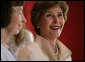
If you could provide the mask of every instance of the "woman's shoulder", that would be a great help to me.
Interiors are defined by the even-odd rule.
[[[12,54],[8,49],[1,45],[1,60],[4,61],[15,61],[16,60],[14,56]]]
[[[17,60],[25,60],[29,54],[29,51],[28,47],[25,46],[25,47],[20,48],[17,54]]]
[[[38,45],[35,43],[28,45],[21,48],[20,49],[17,56],[18,60],[31,60],[35,58],[35,56],[36,58],[40,49]]]
[[[25,30],[24,37],[25,41],[30,41],[28,42],[33,43],[34,41],[33,33],[30,31],[26,29]]]
[[[36,42],[32,44],[31,44],[20,49],[19,53],[17,57],[18,57],[18,60],[26,60],[27,61],[28,60],[33,61],[37,61],[41,60],[39,61],[44,60],[49,60],[49,58],[44,54],[42,50]]]

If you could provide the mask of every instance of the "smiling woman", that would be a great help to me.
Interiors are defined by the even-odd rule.
[[[23,13],[24,12],[20,12],[24,9],[22,9],[24,2],[22,1],[9,1],[11,2],[6,1],[2,1],[0,2],[1,6],[1,60],[4,61],[15,61],[16,60],[14,56],[12,54],[8,49],[7,44],[7,40],[8,42],[12,35],[13,36],[15,35],[18,34],[21,29],[23,25],[26,21],[24,16]]]
[[[21,48],[21,50],[19,52],[18,56],[18,60],[38,61],[69,61],[73,60],[71,58],[71,52],[62,42],[57,39],[60,35],[63,29],[65,23],[67,19],[68,6],[66,2],[62,1],[37,1],[34,5],[31,11],[31,21],[35,30],[36,34],[35,32],[35,43],[34,43],[31,45]]]
[[[16,6],[18,7],[13,7],[14,12],[11,14],[13,14],[11,20],[11,24],[8,26],[12,27],[12,33],[14,34],[18,34],[21,29],[23,26],[23,22],[25,22],[26,21],[22,11],[22,6]],[[15,28],[15,29],[14,30],[14,28]]]
[[[61,8],[56,6],[57,7],[53,7],[49,9],[44,13],[43,14],[41,17],[40,21],[37,23],[39,23],[40,31],[40,35],[42,35],[44,37],[49,37],[50,40],[54,40],[58,37],[59,37],[63,28],[65,22]],[[56,33],[56,34],[55,35],[55,33]],[[49,35],[48,36],[48,34],[49,34]]]

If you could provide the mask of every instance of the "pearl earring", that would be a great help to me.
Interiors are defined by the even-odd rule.
[[[37,30],[38,29],[41,27],[37,26]]]

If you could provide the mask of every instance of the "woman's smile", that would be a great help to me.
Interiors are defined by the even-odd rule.
[[[51,26],[49,27],[53,30],[56,30],[61,29],[61,26]]]

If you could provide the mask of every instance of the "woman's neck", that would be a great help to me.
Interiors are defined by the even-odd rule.
[[[49,39],[49,43],[55,54],[57,52],[56,41],[56,39],[52,40]]]
[[[5,29],[1,29],[1,43],[4,47],[5,45],[9,39],[9,35],[7,31]]]
[[[55,53],[57,52],[56,42],[57,38],[53,38],[48,36],[42,35],[41,36],[48,40],[50,45]]]

